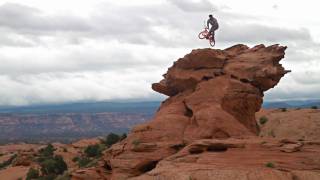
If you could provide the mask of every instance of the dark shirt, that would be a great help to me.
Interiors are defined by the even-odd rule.
[[[209,23],[212,27],[210,28],[214,27],[214,29],[218,29],[219,26],[216,18],[212,17],[213,18],[209,18],[207,22],[207,26],[209,29]]]

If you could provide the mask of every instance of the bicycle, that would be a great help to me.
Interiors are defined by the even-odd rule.
[[[211,33],[209,36],[209,30],[206,26],[203,31],[201,31],[198,35],[199,39],[208,39],[209,41],[210,46],[214,47],[215,45],[215,41],[213,36],[212,35]]]

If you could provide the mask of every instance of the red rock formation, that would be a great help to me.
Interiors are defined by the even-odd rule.
[[[320,142],[303,142],[275,139],[264,139],[257,137],[258,129],[255,118],[255,113],[260,110],[264,91],[274,87],[287,72],[278,62],[284,57],[286,47],[275,45],[267,47],[260,45],[250,48],[244,45],[237,45],[224,50],[202,49],[194,50],[189,54],[175,62],[165,75],[163,80],[152,85],[153,90],[169,96],[162,104],[152,121],[135,127],[125,141],[115,145],[106,152],[105,158],[106,164],[111,173],[111,179],[126,179],[130,178],[139,180],[164,179],[199,179],[203,180],[216,179],[222,180],[237,179],[250,180],[261,179],[265,180],[280,179],[286,180],[297,179],[320,179],[320,158],[316,157],[320,150]]]
[[[224,139],[232,137],[241,138],[251,137],[257,135],[258,129],[255,118],[255,112],[259,111],[262,103],[263,92],[274,87],[287,72],[278,62],[284,57],[286,47],[275,45],[267,47],[260,45],[250,48],[244,45],[237,45],[224,50],[206,49],[200,49],[194,50],[189,54],[175,62],[173,66],[169,68],[163,79],[158,83],[152,84],[152,89],[160,93],[170,96],[167,100],[164,101],[152,121],[136,126],[125,141],[112,147],[107,153],[106,160],[112,171],[112,178],[117,179],[126,178],[140,175],[154,168],[159,161],[177,152],[186,145],[200,139]]]

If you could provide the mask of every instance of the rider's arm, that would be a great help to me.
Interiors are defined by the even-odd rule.
[[[207,27],[209,30],[209,25],[210,23],[208,19],[207,23]]]

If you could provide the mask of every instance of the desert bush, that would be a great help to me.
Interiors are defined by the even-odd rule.
[[[63,148],[63,152],[68,152],[67,148]]]
[[[7,160],[1,163],[0,164],[0,169],[2,169],[10,165],[11,165],[11,164],[14,160],[15,158],[16,160],[17,155],[15,154],[13,155]]]
[[[120,138],[120,142],[121,141],[127,138],[127,134],[125,133],[123,133]]]
[[[63,172],[67,170],[67,165],[63,159],[62,156],[57,155],[52,158],[48,158],[44,160],[44,161],[40,163],[41,169],[42,174],[47,175],[52,175],[52,174],[56,175],[63,174]]]
[[[102,139],[102,143],[106,145],[108,148],[111,147],[111,146],[119,141],[120,141],[120,136],[116,134],[112,133],[109,133],[111,134],[108,134],[106,138],[103,140]]]
[[[55,149],[56,150],[53,146],[52,144],[48,144],[45,148],[40,149],[39,152],[41,157],[52,157],[54,153]]]
[[[132,141],[132,144],[135,146],[137,146],[142,142],[138,139],[136,139]]]
[[[91,157],[96,157],[101,155],[102,153],[102,149],[99,144],[94,144],[96,145],[91,145],[87,146],[85,150],[84,151],[86,155],[86,156]]]
[[[318,107],[316,106],[312,106],[311,109],[318,109]]]
[[[66,172],[63,174],[58,176],[53,180],[71,180],[71,177],[70,173]]]
[[[265,124],[268,120],[268,118],[264,116],[262,116],[261,118],[260,116],[259,122],[261,125]]]
[[[80,159],[76,162],[78,162],[78,166],[81,167],[86,167],[91,161],[91,159],[87,157],[81,157],[83,158],[78,158]]]
[[[30,180],[39,178],[39,171],[36,169],[30,168],[27,174],[26,180]]]
[[[279,109],[283,112],[286,112],[287,110],[287,108],[281,108]]]
[[[73,158],[72,161],[75,162],[79,161],[80,158],[77,156]]]
[[[265,164],[265,166],[270,168],[274,168],[276,166],[271,162],[269,162]]]
[[[272,131],[269,131],[268,135],[269,133],[269,136],[275,137],[275,135],[274,130],[270,130]]]

